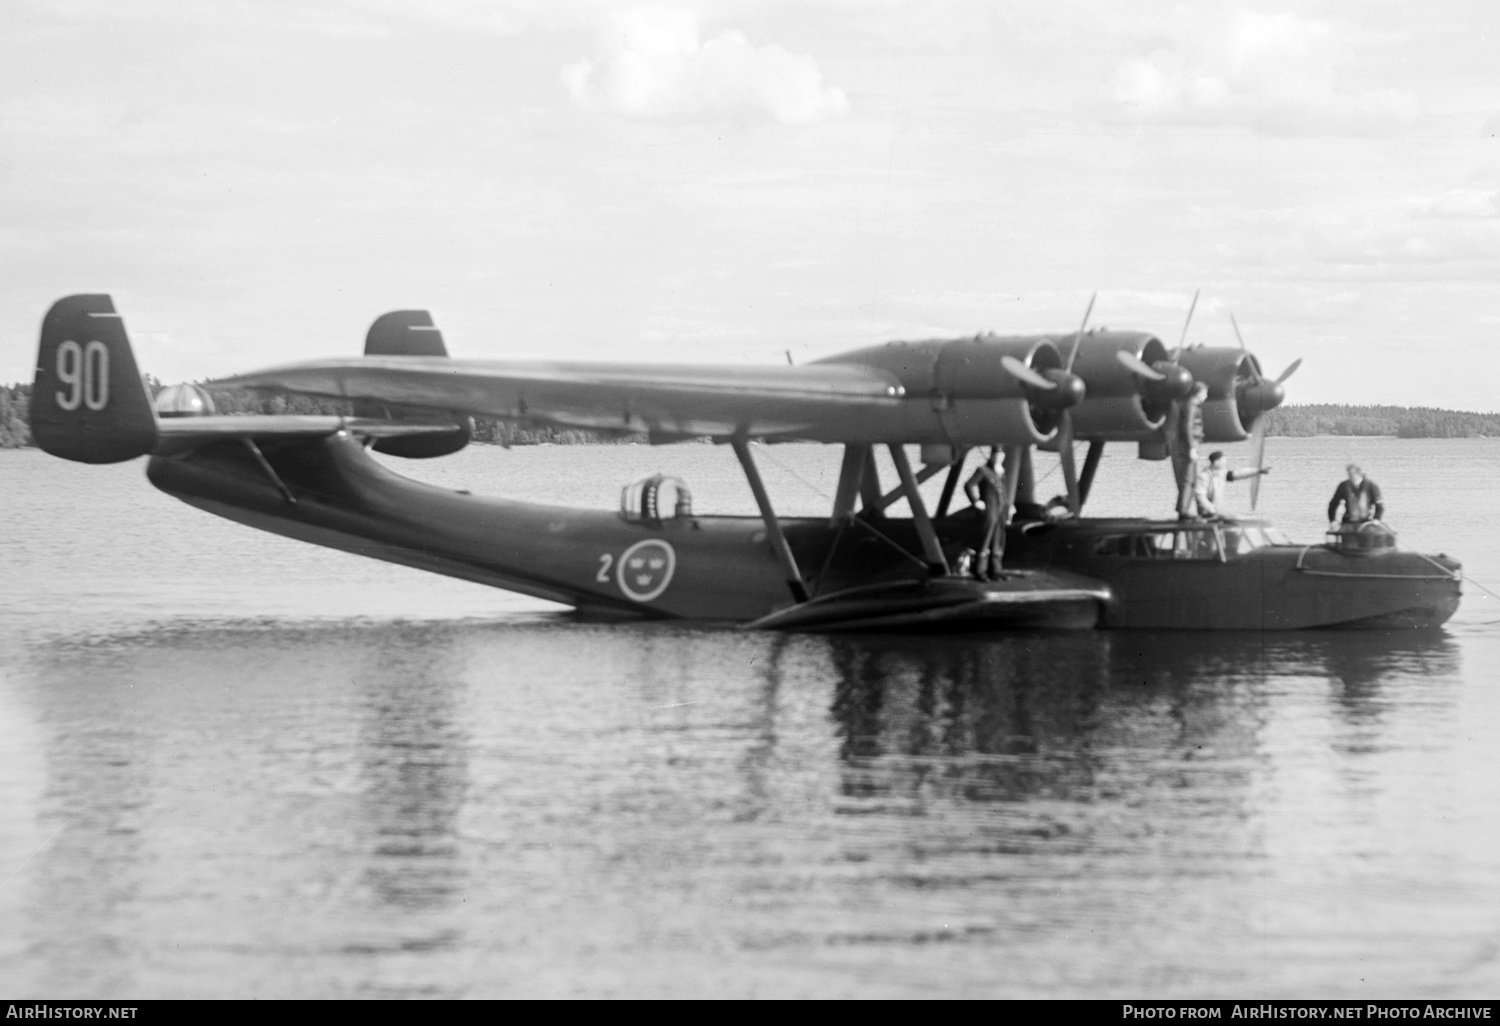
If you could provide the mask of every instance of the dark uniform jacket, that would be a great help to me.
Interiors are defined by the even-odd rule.
[[[1333,521],[1340,503],[1344,505],[1343,522],[1358,522],[1373,519],[1382,519],[1384,510],[1382,496],[1378,485],[1368,478],[1364,478],[1357,487],[1346,480],[1340,482],[1328,507],[1328,520]]]

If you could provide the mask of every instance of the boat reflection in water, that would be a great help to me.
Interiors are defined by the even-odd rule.
[[[1047,815],[1056,817],[1061,804],[1119,798],[1138,805],[1168,768],[1175,788],[1198,776],[1213,800],[1239,801],[1254,766],[1274,759],[1264,729],[1290,706],[1322,705],[1335,749],[1376,743],[1394,689],[1457,686],[1458,647],[1441,632],[1392,632],[1244,633],[1119,632],[1015,635],[1000,638],[836,637],[826,639],[837,678],[832,710],[840,740],[844,797],[918,810],[932,799],[957,803],[1046,801]],[[1059,824],[1020,823],[1022,848]]]

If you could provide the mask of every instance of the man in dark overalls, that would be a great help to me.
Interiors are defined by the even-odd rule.
[[[1204,439],[1201,405],[1207,397],[1207,387],[1198,381],[1189,395],[1170,404],[1163,426],[1166,447],[1171,459],[1176,485],[1176,512],[1179,520],[1195,519],[1195,495],[1198,490],[1198,447]]]
[[[1005,538],[1006,506],[1007,506],[1005,482],[995,465],[999,450],[998,446],[992,448],[987,462],[978,468],[963,486],[971,504],[984,508],[984,526],[983,539],[976,553],[972,573],[977,580],[993,580],[1001,575]]]

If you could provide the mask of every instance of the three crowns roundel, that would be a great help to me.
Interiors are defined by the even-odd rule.
[[[671,545],[658,539],[650,539],[633,544],[620,558],[617,570],[617,581],[622,592],[629,598],[638,602],[649,602],[660,596],[668,587],[675,569],[675,553]]]

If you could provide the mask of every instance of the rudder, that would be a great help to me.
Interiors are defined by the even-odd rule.
[[[59,457],[85,463],[101,464],[125,461],[152,451],[159,437],[155,415],[120,318],[109,295],[73,295],[57,301],[44,317],[31,399],[30,422],[34,439],[42,450]]]

